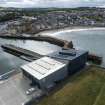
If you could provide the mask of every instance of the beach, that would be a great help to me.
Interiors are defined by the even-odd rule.
[[[38,35],[42,35],[55,36],[59,35],[63,33],[70,32],[68,33],[78,31],[92,30],[104,30],[105,28],[105,27],[85,27],[81,26],[79,27],[69,27],[61,29],[58,29],[45,31],[38,33]]]

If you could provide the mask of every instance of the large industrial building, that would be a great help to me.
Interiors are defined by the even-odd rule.
[[[32,80],[32,82],[34,82],[41,88],[48,88],[50,86],[51,88],[51,85],[54,85],[54,81],[57,81],[62,79],[67,76],[67,69],[66,64],[59,62],[56,60],[49,57],[44,57],[40,59],[26,65],[22,66],[23,74]]]
[[[70,50],[63,50],[57,51],[44,57],[42,57],[42,58],[25,65],[21,67],[22,71],[23,71],[23,75],[24,75],[30,79],[33,83],[38,85],[39,87],[43,89],[47,89],[55,85],[55,83],[63,79],[69,75],[70,75],[82,69],[85,65],[87,60],[88,52],[84,51],[76,50],[72,49]]]

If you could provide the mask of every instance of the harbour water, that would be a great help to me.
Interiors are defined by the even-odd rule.
[[[56,37],[70,41],[72,40],[75,48],[78,49],[86,50],[90,52],[91,53],[96,54],[103,57],[103,61],[102,66],[105,67],[105,29],[91,29],[93,30],[88,29],[90,30],[71,31],[65,32],[67,31],[60,33],[55,33]]]
[[[102,66],[104,66],[105,68],[105,29],[95,30],[95,29],[93,30],[88,30],[72,31],[68,31],[63,32],[63,31],[59,33],[54,32],[56,37],[64,39],[70,41],[72,40],[74,44],[74,47],[78,49],[88,50],[93,53],[97,54],[103,57],[103,62]],[[20,47],[25,48],[29,50],[34,51],[41,54],[45,55],[52,52],[57,50],[61,48],[60,47],[50,44],[46,42],[30,41],[26,41],[12,40],[0,39],[0,45],[5,44],[12,44]],[[19,58],[7,53],[2,50],[2,48],[0,48],[0,75],[4,74],[5,73],[11,71],[9,70],[17,69],[22,65],[27,63],[26,61],[22,60]]]
[[[13,40],[0,39],[0,45],[1,47],[1,45],[6,44],[12,44],[17,46],[23,48],[36,52],[40,54],[45,55],[54,51],[58,49],[59,49],[59,47],[54,45],[52,45],[46,42],[29,41],[25,41]],[[21,65],[28,63],[28,62],[25,61],[20,59],[20,58],[17,57],[13,55],[7,53],[3,51],[4,50],[0,47],[0,74],[1,75],[15,69],[16,70],[18,70]]]

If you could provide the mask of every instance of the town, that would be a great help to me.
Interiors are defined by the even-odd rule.
[[[0,16],[0,21],[5,22],[2,24],[1,22],[1,26],[2,28],[0,29],[1,35],[2,33],[9,34],[18,34],[18,35],[23,33],[28,34],[35,34],[41,31],[47,30],[58,29],[67,27],[78,26],[89,26],[104,27],[105,25],[105,9],[103,8],[93,8],[85,7],[83,8],[65,9],[53,9],[53,8],[49,10],[50,9],[16,9],[12,8],[8,9],[1,9]]]

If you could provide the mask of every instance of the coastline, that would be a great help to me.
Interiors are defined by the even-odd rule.
[[[86,30],[84,31],[89,30],[105,30],[105,27],[98,27],[86,26],[87,27],[79,26],[72,26],[74,27],[69,27],[58,29],[48,30],[40,32],[37,34],[35,35],[45,35],[52,36],[56,36],[63,33],[70,32],[78,31],[82,31]]]
[[[93,27],[89,26],[91,27],[87,26],[86,27],[80,26],[77,26],[73,27],[68,27],[61,29],[50,30],[41,32],[41,33],[38,34],[41,35],[47,36],[56,37],[60,39],[60,36],[65,34],[62,33],[68,33],[82,31],[88,31],[88,30],[92,31],[93,29],[93,31],[97,30],[101,31],[105,30],[105,27]],[[103,62],[101,66],[99,66],[105,68],[105,60],[103,60]],[[101,52],[100,54],[96,53],[96,54],[101,56]],[[104,57],[104,55],[102,55],[103,57]],[[76,47],[79,48],[81,47]],[[93,53],[95,53],[94,51]],[[104,58],[103,58],[103,59],[104,59]]]

